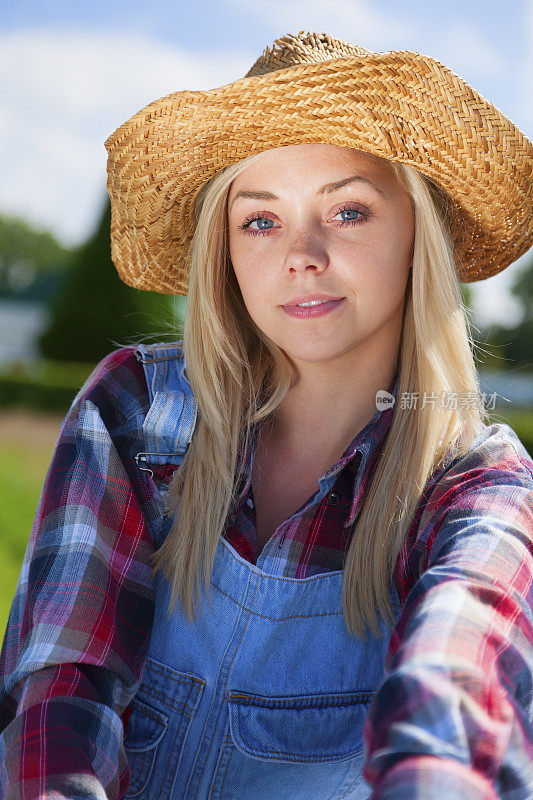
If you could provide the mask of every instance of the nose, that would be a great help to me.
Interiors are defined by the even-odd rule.
[[[329,257],[325,244],[321,238],[317,233],[307,230],[295,234],[288,244],[285,256],[285,267],[289,273],[305,272],[306,270],[320,273],[327,269],[329,262]]]

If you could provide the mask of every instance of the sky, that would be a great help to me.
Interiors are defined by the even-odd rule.
[[[147,103],[175,90],[213,88],[242,77],[267,45],[283,34],[304,31],[326,32],[376,51],[400,49],[420,52],[442,61],[472,85],[533,139],[533,0],[467,0],[403,0],[271,0],[253,3],[249,0],[91,0],[90,4],[63,0],[5,0],[0,5],[0,157],[3,165],[0,186],[0,213],[21,215],[36,225],[50,229],[65,245],[80,244],[92,233],[105,203],[106,154],[103,141],[122,123]],[[499,322],[512,326],[518,319],[518,307],[507,289],[532,252],[502,273],[485,281],[473,284],[477,323]]]

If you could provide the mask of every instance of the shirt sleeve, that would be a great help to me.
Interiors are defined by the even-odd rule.
[[[408,567],[416,575],[390,642],[384,680],[371,706],[364,730],[366,754],[364,777],[372,787],[372,800],[529,800],[533,797],[533,729],[532,725],[533,643],[533,484],[530,460],[512,457],[502,444],[492,466],[479,464],[479,459],[458,468],[438,489],[429,520],[419,530],[419,539],[409,553]]]
[[[136,475],[113,427],[125,429],[134,400],[126,387],[120,385],[120,364],[131,354],[118,351],[102,361],[79,394],[62,425],[38,505],[11,610],[0,659],[0,797],[10,800],[48,798],[73,800],[122,797],[130,780],[123,744],[122,716],[139,686],[153,618],[154,596],[149,560],[153,546],[143,510],[144,472]]]

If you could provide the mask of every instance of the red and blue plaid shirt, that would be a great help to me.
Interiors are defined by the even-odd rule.
[[[86,383],[63,423],[41,495],[10,614],[0,661],[0,797],[5,798],[122,798],[127,788],[128,771],[122,743],[130,703],[139,687],[152,626],[155,590],[148,556],[167,534],[171,520],[163,514],[163,493],[176,464],[168,435],[171,424],[194,428],[190,405],[163,381],[150,387],[133,348],[122,348],[103,359]],[[428,483],[400,553],[394,576],[403,608],[390,640],[383,681],[372,702],[365,726],[365,777],[373,788],[372,800],[433,800],[440,798],[525,800],[533,797],[533,462],[515,434],[506,424],[485,427],[466,456],[450,460]],[[334,466],[321,478],[317,492],[280,527],[258,555],[249,473],[224,535],[239,553],[271,574],[299,577],[341,568],[349,542],[349,523],[355,519],[394,412],[377,412]],[[162,432],[158,456],[141,468],[147,435]],[[157,410],[162,395],[167,417]]]

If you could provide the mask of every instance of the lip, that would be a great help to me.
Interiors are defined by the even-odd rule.
[[[324,300],[321,304],[309,307],[303,307],[292,301],[293,305],[284,305],[281,307],[284,313],[293,317],[306,319],[324,316],[341,306],[345,299],[344,297],[336,298],[329,298],[323,295],[313,295],[303,298],[294,298],[300,303],[310,300]]]
[[[284,308],[289,307],[293,307],[305,302],[316,301],[338,301],[344,298],[322,294],[310,294],[305,296],[298,296],[293,298],[283,305]]]

